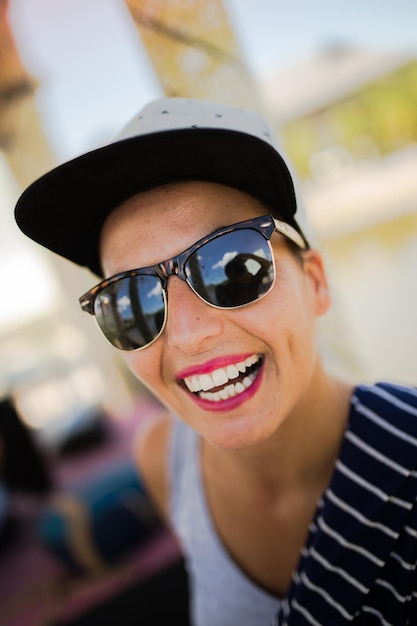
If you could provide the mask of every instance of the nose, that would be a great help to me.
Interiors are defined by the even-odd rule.
[[[168,306],[166,326],[164,330],[164,337],[167,345],[181,350],[190,354],[198,352],[208,348],[211,340],[218,338],[223,329],[222,311],[212,307],[199,298],[191,289],[186,282],[176,276],[171,276],[168,280]]]

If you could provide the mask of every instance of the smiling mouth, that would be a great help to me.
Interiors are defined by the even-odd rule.
[[[244,360],[213,371],[208,373],[186,377],[180,381],[190,392],[205,400],[217,402],[238,396],[251,386],[256,378],[263,362],[263,357],[259,354],[254,354]]]

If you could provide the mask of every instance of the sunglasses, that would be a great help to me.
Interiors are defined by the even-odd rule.
[[[94,315],[101,330],[112,345],[121,350],[136,351],[146,348],[159,338],[163,331],[167,320],[167,282],[169,276],[175,275],[186,282],[196,295],[209,305],[221,309],[238,308],[259,300],[272,289],[275,279],[275,264],[270,239],[274,230],[282,234],[302,249],[307,249],[307,244],[297,230],[290,225],[275,218],[271,214],[240,222],[217,230],[201,239],[177,256],[152,266],[122,272],[102,281],[79,299],[82,310]]]

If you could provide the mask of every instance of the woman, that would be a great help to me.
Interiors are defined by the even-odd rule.
[[[114,346],[124,351],[132,371],[169,409],[168,414],[152,424],[138,441],[136,456],[139,469],[158,508],[180,540],[190,574],[193,622],[198,625],[319,624],[412,624],[416,619],[417,509],[417,391],[392,385],[352,386],[326,373],[316,347],[315,324],[331,305],[321,254],[311,249],[294,216],[297,208],[290,172],[272,141],[269,127],[255,114],[207,102],[166,98],[150,104],[127,127],[113,144],[67,163],[33,184],[22,196],[16,208],[17,221],[24,232],[47,247],[106,278],[79,300],[83,309],[95,315],[101,329]]]

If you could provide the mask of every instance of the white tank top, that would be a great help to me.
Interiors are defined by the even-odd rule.
[[[280,605],[280,600],[255,585],[239,568],[229,555],[215,529],[209,511],[203,484],[200,465],[200,440],[199,435],[180,420],[175,420],[172,432],[170,456],[170,469],[171,491],[170,510],[171,524],[180,542],[189,575],[191,599],[191,615],[193,626],[270,626],[273,622]]]

